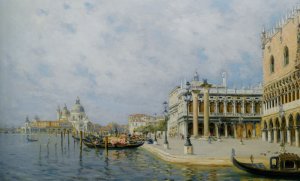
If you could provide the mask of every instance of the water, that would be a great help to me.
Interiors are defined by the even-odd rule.
[[[71,138],[65,137],[62,143],[60,135],[56,136],[41,135],[38,142],[26,142],[26,135],[0,134],[0,180],[92,180],[229,180],[268,180],[266,179],[256,178],[246,173],[239,171],[232,167],[201,167],[176,165],[165,162],[153,156],[145,150],[141,148],[130,150],[109,151],[109,155],[107,158],[103,150],[89,149],[83,145],[82,150],[80,150],[80,144]]]

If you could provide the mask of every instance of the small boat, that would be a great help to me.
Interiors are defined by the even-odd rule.
[[[279,155],[271,157],[270,160],[270,169],[268,169],[261,163],[245,163],[239,162],[232,154],[232,161],[233,165],[242,170],[252,174],[261,176],[265,177],[276,178],[283,178],[287,179],[300,178],[300,158],[297,154],[289,153],[283,153]]]
[[[28,134],[27,137],[27,141],[30,142],[35,142],[39,140],[37,139],[28,137],[30,136]]]
[[[80,141],[80,138],[73,135],[72,134],[72,138],[76,141]]]
[[[132,142],[123,144],[119,143],[114,144],[108,143],[107,145],[108,149],[130,149],[139,147],[143,145],[145,143],[143,142]],[[90,148],[105,148],[105,143],[103,141],[99,142],[96,142],[86,139],[81,140],[83,141],[84,145],[85,145]]]

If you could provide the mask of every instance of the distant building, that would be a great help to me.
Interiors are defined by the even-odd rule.
[[[300,126],[300,26],[299,22],[300,16],[300,9],[298,8],[288,14],[284,20],[280,21],[280,23],[269,32],[263,30],[261,38],[262,42],[263,60],[263,103],[264,114],[262,120],[262,139],[265,141],[279,143],[286,143],[300,147],[300,136],[299,132]]]
[[[80,101],[78,97],[76,101],[76,102],[71,111],[71,113],[68,109],[66,105],[65,105],[62,110],[59,106],[57,109],[57,120],[53,121],[43,120],[37,120],[35,119],[31,121],[30,122],[28,117],[26,117],[25,126],[21,128],[23,129],[25,133],[40,132],[46,132],[50,133],[55,132],[63,132],[67,131],[71,132],[73,129],[77,131],[89,132],[94,130],[94,126],[88,118],[85,112],[83,107],[80,103]]]
[[[261,85],[251,88],[236,89],[227,87],[226,73],[222,73],[223,83],[220,85],[213,85],[208,91],[208,114],[209,118],[208,125],[208,131],[211,136],[237,137],[254,138],[260,136],[260,124],[262,113],[262,89]],[[183,136],[189,135],[193,136],[196,131],[196,136],[204,136],[204,89],[201,85],[205,82],[200,81],[197,73],[196,72],[193,79],[191,82],[191,89],[192,97],[188,107],[184,96],[186,92],[185,85],[175,87],[169,94],[169,109],[168,132],[169,135],[174,135]],[[193,128],[197,126],[195,131]]]
[[[75,105],[73,106],[68,119],[72,124],[74,128],[78,131],[88,132],[93,129],[93,126],[91,122],[85,112],[84,107],[80,104],[80,100],[79,97],[77,97]]]
[[[139,127],[148,125],[150,124],[155,125],[157,122],[157,120],[155,116],[151,116],[144,114],[133,114],[128,117],[128,125],[129,133],[132,134],[135,132],[135,129],[139,128]]]

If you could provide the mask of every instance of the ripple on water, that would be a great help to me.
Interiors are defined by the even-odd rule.
[[[109,155],[107,158],[103,149],[92,149],[85,147],[80,152],[80,146],[78,142],[74,142],[71,137],[68,145],[67,137],[61,142],[60,137],[41,135],[38,142],[27,143],[25,135],[18,135],[0,134],[0,151],[1,155],[0,160],[0,180],[240,180],[244,179],[248,180],[253,178],[247,174],[239,172],[229,167],[212,168],[176,165],[167,163],[153,156],[143,149],[125,150],[117,150],[109,151]]]

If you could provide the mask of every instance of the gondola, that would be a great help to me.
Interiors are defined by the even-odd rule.
[[[73,134],[72,136],[75,141],[80,141],[80,138],[79,137],[75,137]]]
[[[130,149],[139,147],[143,145],[145,143],[143,142],[136,142],[132,143],[127,143],[123,144],[119,143],[114,144],[108,143],[107,147],[109,148],[107,149]],[[105,143],[103,142],[98,143],[94,143],[91,141],[87,139],[83,139],[82,142],[83,140],[84,145],[90,148],[105,148]]]
[[[38,141],[38,139],[30,138],[29,139],[29,135],[27,135],[27,141],[30,142],[34,142]]]
[[[261,163],[245,163],[239,162],[233,155],[232,158],[232,162],[234,166],[242,170],[252,174],[261,176],[265,177],[276,178],[285,178],[287,179],[300,178],[300,159],[298,155],[290,153],[284,153],[277,156],[271,157],[270,160],[270,169],[268,169]]]

